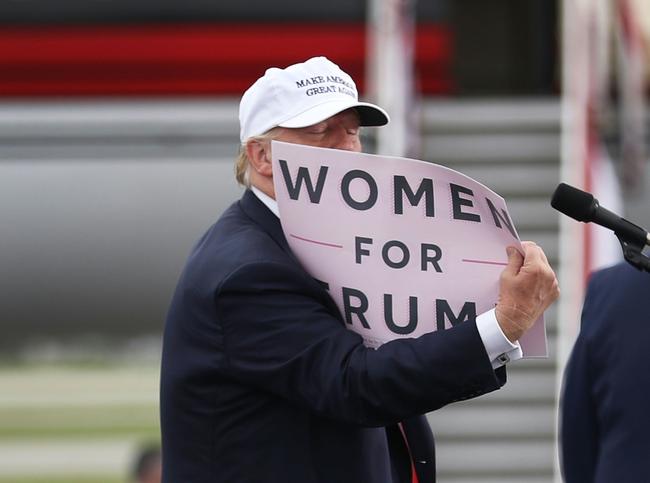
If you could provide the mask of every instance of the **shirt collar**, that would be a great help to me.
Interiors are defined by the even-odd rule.
[[[268,207],[270,211],[272,211],[280,219],[280,215],[278,205],[276,201],[272,198],[254,186],[251,186],[251,190],[262,203]]]

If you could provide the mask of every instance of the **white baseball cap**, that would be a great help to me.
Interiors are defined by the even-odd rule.
[[[275,127],[299,128],[316,124],[349,108],[355,108],[360,115],[360,126],[382,126],[389,122],[389,115],[378,106],[369,103],[359,102],[356,86],[352,78],[337,65],[324,57],[314,57],[304,62],[292,65],[284,69],[270,68],[244,93],[240,102],[239,116],[240,124],[240,138],[242,143],[251,137],[260,135]]]

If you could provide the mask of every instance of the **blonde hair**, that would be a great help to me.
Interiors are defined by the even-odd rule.
[[[249,171],[250,167],[250,162],[247,153],[246,146],[251,141],[264,142],[276,139],[280,133],[280,128],[275,127],[261,135],[248,138],[245,142],[240,145],[239,153],[236,159],[234,169],[237,182],[241,185],[248,188],[250,187]]]

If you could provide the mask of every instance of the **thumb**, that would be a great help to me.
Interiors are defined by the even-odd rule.
[[[508,264],[504,270],[504,274],[516,276],[519,272],[524,262],[524,257],[514,246],[509,246],[505,249],[508,256]]]

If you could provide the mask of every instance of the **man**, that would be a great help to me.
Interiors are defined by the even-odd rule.
[[[624,263],[595,273],[590,280],[583,308],[581,329],[566,370],[562,403],[561,443],[564,476],[567,483],[633,483],[649,481],[650,477],[650,366],[648,351],[650,344],[650,274],[639,271]]]
[[[509,263],[501,279],[500,297],[496,309],[448,330],[387,343],[375,350],[365,348],[359,335],[347,330],[338,310],[328,293],[304,271],[292,254],[281,229],[274,195],[270,139],[321,147],[360,151],[359,126],[384,126],[389,118],[380,107],[358,101],[355,84],[348,74],[322,56],[282,69],[271,68],[243,95],[240,106],[242,152],[237,163],[237,178],[250,189],[220,217],[193,249],[174,295],[165,329],[161,384],[161,414],[163,445],[164,482],[407,483],[415,472],[420,483],[434,482],[433,440],[422,414],[454,401],[471,398],[499,388],[505,383],[505,361],[522,356],[517,341],[558,294],[557,281],[540,248],[531,243],[524,244],[524,255],[509,249]]]

